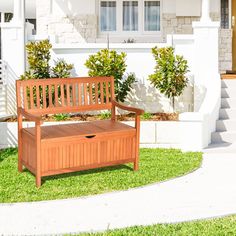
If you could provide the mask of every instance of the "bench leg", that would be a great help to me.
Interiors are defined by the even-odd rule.
[[[18,148],[18,171],[21,172],[23,171],[22,158],[22,146],[21,141],[19,142],[20,144]]]
[[[38,188],[41,187],[41,176],[37,174],[36,177],[36,185]]]
[[[138,171],[139,169],[139,163],[137,158],[134,162],[134,168],[133,166],[134,171]]]
[[[18,170],[19,172],[23,172],[23,166],[21,161],[19,157],[18,162]]]

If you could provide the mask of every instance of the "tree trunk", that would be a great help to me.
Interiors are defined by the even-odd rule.
[[[172,102],[173,112],[175,112],[175,97],[172,97]]]

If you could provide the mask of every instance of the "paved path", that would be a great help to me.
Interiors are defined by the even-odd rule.
[[[146,225],[158,223],[163,223],[178,222],[206,218],[231,214],[236,213],[236,155],[232,154],[227,155],[211,153],[212,154],[204,154],[204,158],[202,168],[186,176],[162,183],[126,191],[105,194],[83,198],[56,201],[12,204],[0,204],[0,234],[13,235],[27,235],[70,233],[88,231],[96,231],[138,225]]]

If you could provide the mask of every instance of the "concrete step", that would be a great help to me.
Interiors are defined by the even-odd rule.
[[[235,131],[236,133],[236,118],[235,120],[233,119],[229,119],[227,120],[220,120],[216,121],[216,130],[217,132],[230,131]]]
[[[224,119],[236,119],[236,109],[228,109],[222,108],[224,109],[220,109],[219,114],[219,119],[223,120]]]
[[[212,143],[221,143],[226,142],[231,144],[236,142],[236,132],[230,132],[226,131],[224,132],[213,132],[211,136],[211,139]]]
[[[221,81],[221,87],[224,88],[236,88],[236,78],[235,80],[233,79],[225,79]]]
[[[222,98],[221,101],[221,108],[230,108],[234,109],[235,108],[236,110],[236,98]]]
[[[236,87],[232,88],[222,88],[221,91],[221,98],[236,98]]]

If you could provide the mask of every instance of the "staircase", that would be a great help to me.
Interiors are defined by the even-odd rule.
[[[222,80],[221,85],[221,107],[219,116],[219,120],[216,123],[216,132],[212,133],[212,137],[211,138],[212,144],[208,147],[207,151],[212,149],[212,151],[214,150],[218,152],[219,151],[235,152],[236,154],[236,77],[235,75],[235,79],[226,79]]]

